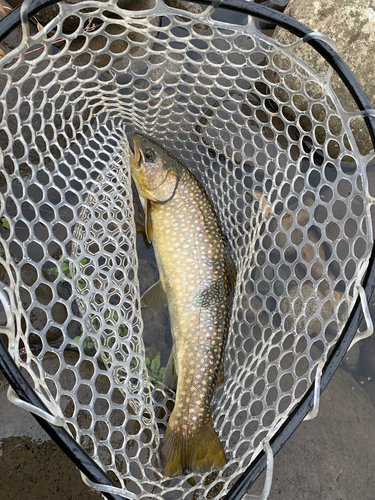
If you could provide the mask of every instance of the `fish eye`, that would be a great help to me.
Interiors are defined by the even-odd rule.
[[[146,150],[144,154],[146,160],[151,161],[155,160],[154,159],[154,155],[155,156],[153,151],[151,150]]]

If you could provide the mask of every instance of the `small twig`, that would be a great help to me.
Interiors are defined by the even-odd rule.
[[[45,48],[45,45],[42,44],[41,47],[39,47],[30,51],[26,52],[25,55],[28,55],[32,53],[36,52]],[[66,41],[63,39],[61,39],[54,42],[51,43],[54,44],[55,44]],[[17,59],[21,56],[17,56],[12,59],[15,60]]]
[[[84,29],[84,31],[89,32],[95,30],[97,26],[96,25],[94,22],[94,18],[92,17],[88,19],[90,20],[89,21],[87,25]]]

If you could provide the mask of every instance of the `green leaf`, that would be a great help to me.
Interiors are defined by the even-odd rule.
[[[83,279],[79,279],[78,281],[78,285],[81,290],[84,288],[86,283],[85,282]]]
[[[146,364],[146,366],[149,366],[150,364],[150,358],[147,357],[145,360]]]
[[[155,370],[155,362],[156,358],[154,358],[151,363],[151,367],[150,367],[152,372],[156,371]]]
[[[120,324],[119,329],[119,335],[122,337],[126,336],[128,333],[128,329],[127,325],[123,323],[124,324]]]
[[[166,367],[165,369],[165,367],[161,367],[159,371],[160,376],[162,377],[164,375]]]
[[[159,351],[154,359],[155,363],[155,370],[159,370],[161,362],[160,357],[160,353]]]
[[[86,349],[91,349],[95,346],[94,345],[93,341],[91,337],[87,337],[83,343],[83,348]]]
[[[70,261],[66,260],[62,262],[61,267],[62,272],[69,278],[71,278],[71,276],[69,268],[69,262]]]
[[[58,274],[58,268],[56,267],[51,268],[47,269],[47,272],[51,275],[57,276]]]
[[[9,222],[5,217],[2,217],[1,219],[1,223],[2,227],[6,229],[10,229]]]

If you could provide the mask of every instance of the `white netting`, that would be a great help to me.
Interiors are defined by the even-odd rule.
[[[1,281],[15,293],[16,335],[9,338],[9,348],[18,365],[54,414],[64,416],[72,435],[118,485],[145,498],[221,498],[259,452],[265,438],[270,438],[309,388],[319,362],[324,361],[341,332],[357,295],[355,286],[360,266],[368,261],[372,240],[365,165],[350,128],[350,123],[330,85],[330,72],[320,77],[289,48],[285,48],[257,30],[251,20],[243,26],[215,21],[208,15],[171,10],[159,0],[150,12],[125,11],[116,1],[61,4],[59,17],[1,61],[0,141],[1,149],[0,197],[2,214]],[[206,474],[193,473],[171,479],[163,478],[157,460],[160,428],[163,432],[173,405],[173,393],[148,380],[139,301],[138,264],[126,133],[136,129],[154,138],[189,167],[200,179],[213,202],[229,243],[238,273],[231,326],[224,361],[225,383],[215,390],[212,405],[213,421],[228,458],[227,466]]]

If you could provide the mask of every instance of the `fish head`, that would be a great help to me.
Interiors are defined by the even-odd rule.
[[[131,173],[138,190],[140,196],[151,201],[164,203],[173,197],[177,187],[181,171],[181,166],[176,159],[171,156],[163,147],[156,142],[140,133],[133,134],[134,150],[134,157],[131,166]]]

